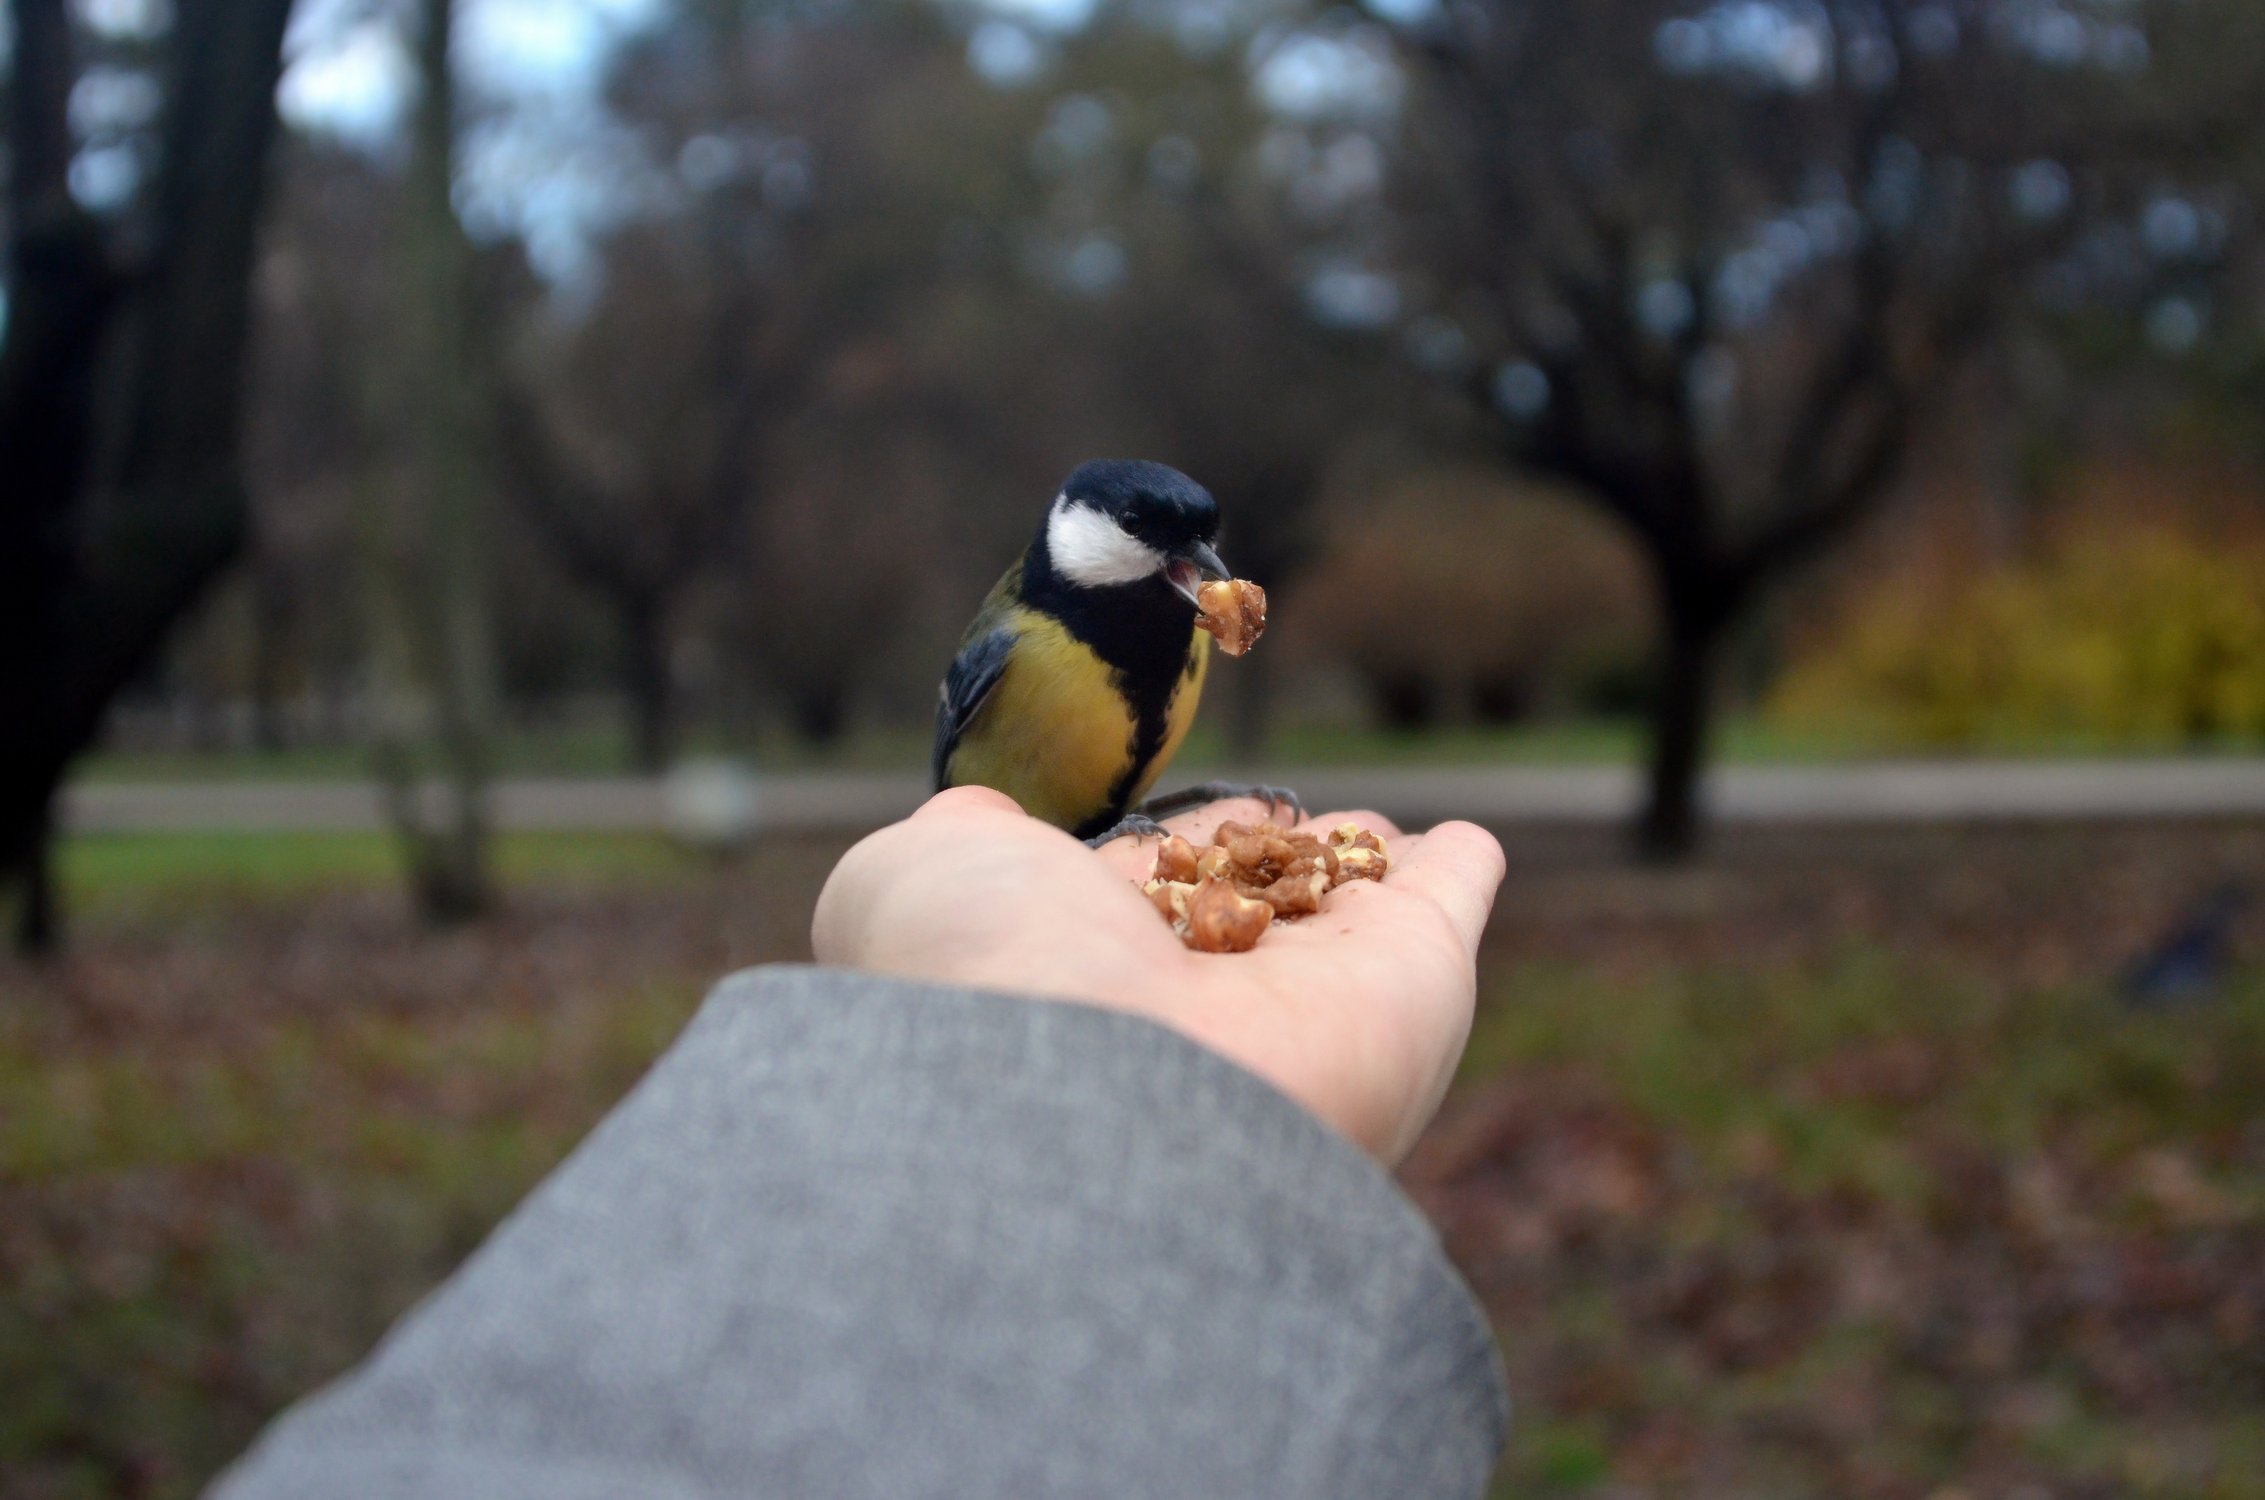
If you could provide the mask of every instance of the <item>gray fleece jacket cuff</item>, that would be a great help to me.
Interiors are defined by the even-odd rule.
[[[629,1096],[447,1282],[403,1319],[359,1368],[283,1415],[210,1493],[220,1500],[784,1496],[872,1497],[1464,1497],[1481,1493],[1505,1431],[1505,1391],[1487,1326],[1428,1225],[1373,1162],[1266,1083],[1160,1025],[1101,1009],[779,966],[729,979]]]

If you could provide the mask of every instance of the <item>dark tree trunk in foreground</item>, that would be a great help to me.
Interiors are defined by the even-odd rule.
[[[147,250],[129,267],[70,196],[68,102],[74,78],[65,0],[17,0],[10,110],[9,321],[0,372],[0,624],[0,704],[11,720],[0,742],[0,871],[22,890],[17,939],[28,952],[53,948],[61,927],[50,876],[53,797],[70,762],[94,740],[113,696],[150,662],[166,635],[238,553],[247,523],[239,456],[252,263],[275,119],[273,102],[289,0],[180,5],[168,40],[159,174],[148,209]]]

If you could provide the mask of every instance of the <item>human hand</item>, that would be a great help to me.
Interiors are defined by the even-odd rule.
[[[812,940],[818,961],[934,982],[1076,1000],[1150,1017],[1259,1074],[1389,1165],[1404,1155],[1437,1109],[1468,1035],[1475,996],[1475,951],[1505,865],[1497,841],[1470,823],[1448,823],[1422,835],[1402,835],[1374,812],[1333,813],[1311,820],[1326,828],[1350,819],[1388,836],[1391,864],[1382,882],[1352,881],[1326,894],[1320,913],[1270,930],[1255,950],[1237,955],[1188,951],[1138,888],[1153,863],[1155,843],[1121,838],[1097,851],[1022,812],[1010,798],[972,786],[942,792],[907,819],[873,834],[846,853],[820,894]],[[1166,826],[1201,846],[1221,820],[1263,821],[1261,804],[1235,799],[1168,820]]]

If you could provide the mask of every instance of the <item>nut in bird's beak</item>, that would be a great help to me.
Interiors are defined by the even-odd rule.
[[[1165,576],[1170,585],[1193,605],[1199,608],[1198,587],[1205,578],[1226,579],[1233,577],[1231,572],[1210,545],[1198,542],[1187,548],[1184,554],[1174,558],[1166,565]]]

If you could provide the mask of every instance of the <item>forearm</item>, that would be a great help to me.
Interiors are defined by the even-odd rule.
[[[224,1498],[610,1494],[1031,1495],[1450,1496],[1480,1491],[1503,1430],[1502,1389],[1485,1326],[1426,1225],[1370,1160],[1263,1083],[1165,1028],[1118,1013],[804,969],[767,969],[727,983],[639,1087],[461,1270],[344,1382],[287,1415],[218,1489]]]

